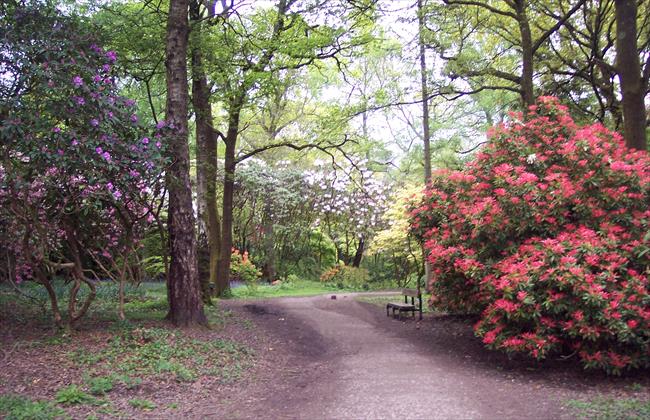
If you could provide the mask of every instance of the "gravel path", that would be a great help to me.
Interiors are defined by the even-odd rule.
[[[567,391],[537,378],[531,379],[493,369],[487,369],[484,364],[475,362],[471,352],[466,353],[452,343],[434,343],[430,345],[422,341],[418,322],[410,320],[403,322],[387,318],[380,307],[358,302],[350,295],[338,295],[335,300],[328,296],[277,299],[236,304],[255,315],[255,320],[264,328],[271,330],[291,356],[287,373],[262,395],[252,396],[248,403],[231,412],[234,417],[329,419],[373,419],[396,418],[425,419],[494,419],[514,418],[554,419],[571,417],[558,403]]]

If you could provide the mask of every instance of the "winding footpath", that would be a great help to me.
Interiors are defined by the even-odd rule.
[[[284,386],[275,384],[269,394],[232,413],[234,417],[325,419],[381,419],[398,418],[421,419],[555,419],[573,417],[559,405],[568,390],[558,389],[542,380],[495,370],[473,361],[472,356],[446,343],[423,344],[417,340],[417,323],[411,319],[405,323],[387,318],[380,307],[357,302],[352,295],[339,294],[335,300],[328,296],[289,298],[237,303],[257,318],[264,327],[283,337],[293,353],[290,371],[283,380]]]

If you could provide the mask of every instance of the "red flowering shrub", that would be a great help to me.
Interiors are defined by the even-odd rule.
[[[586,367],[603,369],[616,373],[623,369],[650,365],[650,158],[646,152],[634,152],[626,148],[620,136],[599,124],[578,128],[556,98],[542,97],[523,121],[522,115],[514,115],[514,121],[491,130],[489,144],[463,172],[438,172],[420,204],[411,211],[412,230],[425,242],[434,276],[431,284],[432,304],[443,309],[482,314],[474,330],[489,347],[543,359],[550,353],[575,352]]]

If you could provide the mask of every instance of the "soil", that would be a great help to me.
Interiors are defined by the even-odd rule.
[[[204,377],[193,383],[145,383],[135,391],[117,389],[110,394],[115,407],[122,416],[132,418],[301,418],[366,419],[406,417],[416,419],[481,418],[576,418],[565,403],[571,399],[588,399],[594,396],[650,398],[650,375],[645,371],[622,377],[608,377],[600,373],[586,373],[572,360],[552,360],[542,364],[510,359],[505,355],[487,350],[471,332],[472,319],[426,313],[424,320],[410,319],[399,320],[387,317],[383,307],[355,300],[355,293],[324,296],[259,300],[231,300],[219,304],[233,314],[223,328],[189,331],[200,338],[213,337],[229,338],[248,345],[256,354],[255,361],[237,382],[224,383]],[[44,352],[42,348],[21,347],[13,350],[12,342],[27,333],[0,329],[3,350],[7,353],[20,352],[0,360],[0,394],[15,393],[41,398],[52,398],[57,389],[72,382],[80,382],[80,373],[61,363],[61,354]],[[129,398],[152,399],[159,407],[151,412],[139,411],[126,404]],[[80,335],[90,348],[105,339],[106,332],[89,331]],[[69,411],[77,419],[93,412],[101,418],[105,415],[91,408],[83,407]]]

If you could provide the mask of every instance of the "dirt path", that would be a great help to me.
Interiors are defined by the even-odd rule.
[[[515,418],[570,418],[560,403],[576,389],[575,383],[567,382],[561,368],[547,376],[545,372],[512,371],[498,359],[484,361],[486,352],[466,331],[456,331],[454,325],[444,319],[402,322],[387,318],[380,307],[358,302],[350,295],[338,295],[336,301],[327,296],[276,299],[250,302],[229,302],[228,306],[235,311],[245,311],[251,314],[256,324],[276,336],[278,349],[286,356],[282,373],[259,379],[264,385],[256,387],[245,399],[237,398],[223,408],[229,417],[340,419],[412,418],[416,419]]]

